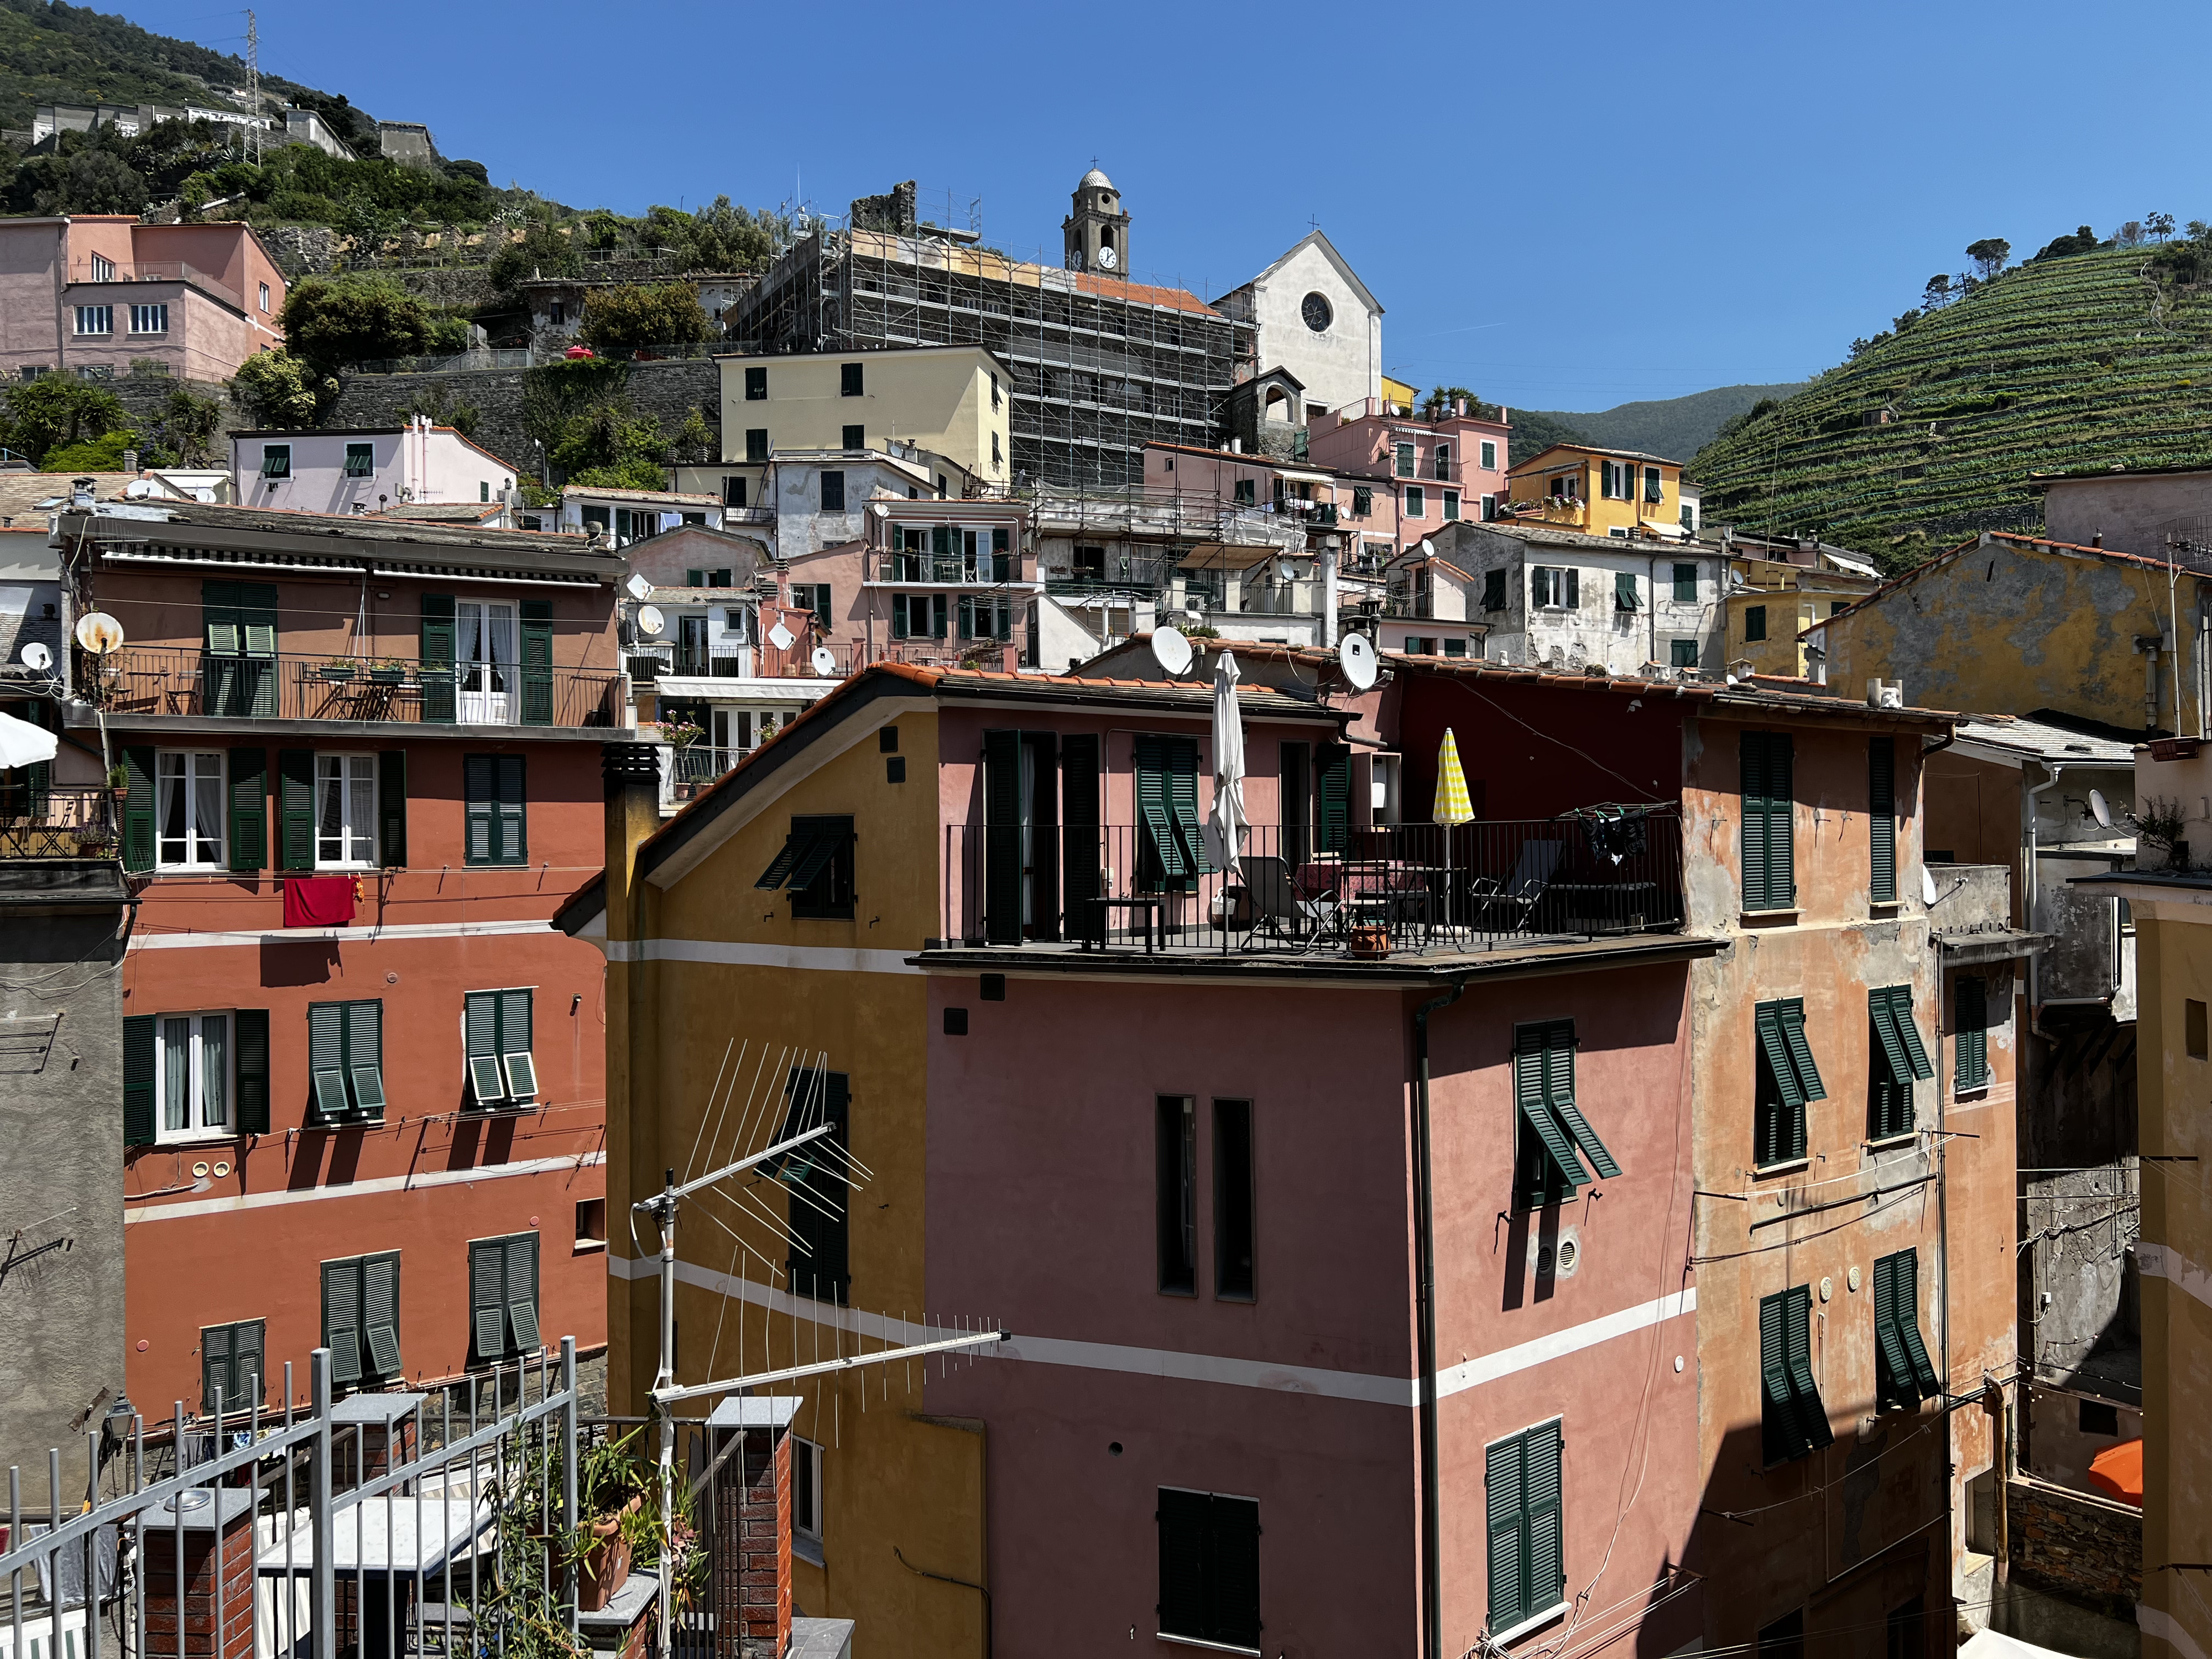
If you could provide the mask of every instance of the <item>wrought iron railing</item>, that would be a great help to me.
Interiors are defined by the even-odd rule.
[[[15,860],[116,857],[117,830],[113,797],[108,789],[94,787],[52,787],[35,781],[27,768],[0,774],[0,860]]]
[[[222,655],[190,648],[131,647],[104,659],[79,656],[78,684],[96,685],[109,712],[184,717],[357,721],[427,725],[491,725],[591,728],[620,724],[620,674],[611,671],[512,664],[381,663],[286,654],[258,657]]]
[[[669,776],[669,795],[672,800],[681,802],[691,799],[739,763],[752,750],[749,748],[718,748],[696,744],[673,750]]]

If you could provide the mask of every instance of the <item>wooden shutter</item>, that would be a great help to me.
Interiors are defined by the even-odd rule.
[[[422,688],[422,720],[427,723],[453,723],[456,718],[455,645],[455,599],[451,594],[425,592],[422,597],[418,673]]]
[[[471,756],[465,757],[464,770],[465,817],[465,859],[472,865],[495,862],[495,756]]]
[[[1960,1090],[1977,1089],[1985,1086],[1990,1079],[1987,1059],[1987,1008],[1984,981],[1978,977],[1960,976],[1954,982],[1954,1087]]]
[[[228,867],[234,872],[257,872],[266,867],[268,853],[267,812],[267,750],[259,747],[240,747],[229,750]]]
[[[542,1346],[538,1312],[538,1233],[532,1231],[514,1236],[506,1242],[505,1291],[509,1323],[516,1352],[528,1355],[537,1354]]]
[[[267,1009],[241,1009],[234,1011],[234,1069],[238,1107],[237,1128],[245,1134],[270,1133],[270,1014]]]
[[[322,1263],[323,1343],[332,1353],[332,1380],[337,1382],[357,1382],[362,1376],[360,1333],[361,1313],[362,1261],[358,1257]]]
[[[1632,611],[1640,609],[1640,599],[1636,576],[1632,572],[1616,571],[1615,592],[1616,610]]]
[[[364,1257],[362,1314],[364,1337],[373,1369],[380,1376],[392,1379],[403,1371],[398,1330],[399,1253],[395,1251]]]
[[[1523,1436],[1516,1435],[1486,1447],[1485,1477],[1487,1540],[1487,1629],[1497,1632],[1519,1624],[1531,1610],[1525,1605],[1524,1587],[1528,1572],[1526,1443]]]
[[[122,811],[122,860],[125,869],[133,872],[151,871],[155,862],[155,752],[151,746],[126,746],[122,751],[127,792]]]
[[[407,864],[407,757],[404,750],[380,750],[378,758],[378,805],[379,863],[386,869],[401,868]]]
[[[1323,744],[1317,756],[1316,774],[1318,815],[1317,846],[1320,851],[1343,853],[1349,848],[1351,793],[1351,756],[1349,747],[1337,741]]]
[[[284,750],[278,751],[278,869],[312,872],[316,863],[315,754],[309,750]]]
[[[891,634],[894,639],[908,638],[908,596],[902,593],[892,595]]]
[[[1921,1334],[1917,1320],[1917,1250],[1907,1249],[1895,1254],[1892,1281],[1894,1314],[1898,1332],[1919,1398],[1929,1398],[1939,1393],[1941,1385]]]
[[[317,1003],[309,1006],[310,1081],[314,1116],[322,1121],[343,1121],[351,1104],[345,1085],[345,1018],[343,1003]]]
[[[237,1398],[241,1401],[257,1401],[265,1398],[264,1322],[257,1319],[232,1325],[230,1371]]]
[[[1559,1602],[1564,1588],[1562,1439],[1560,1424],[1555,1421],[1528,1430],[1522,1437],[1526,1447],[1524,1469],[1527,1523],[1524,1545],[1526,1565],[1525,1589],[1528,1615],[1540,1613]]]
[[[1920,1038],[1912,1009],[1911,990],[1908,985],[1890,988],[1889,995],[1897,1032],[1902,1042],[1912,1078],[1927,1081],[1933,1077],[1932,1065]]]
[[[525,757],[519,756],[500,756],[495,758],[496,794],[497,861],[518,865],[527,860]]]
[[[497,1051],[510,1099],[525,1100],[537,1096],[538,1085],[534,1065],[532,992],[526,988],[506,990],[497,994],[498,1018]]]
[[[222,1408],[227,1411],[238,1404],[231,1366],[233,1328],[228,1325],[204,1328],[202,1333],[203,1412],[211,1413],[218,1410],[217,1393],[222,1395]]]
[[[1579,609],[1579,573],[1577,568],[1570,568],[1565,570],[1565,607],[1571,610]]]
[[[1189,871],[1194,874],[1207,872],[1212,869],[1198,811],[1198,745],[1195,738],[1178,736],[1162,739],[1166,770],[1169,811]]]
[[[985,939],[991,944],[1020,944],[1024,936],[1021,902],[1023,886],[1020,773],[1021,737],[1016,731],[988,731],[983,734],[985,831]]]
[[[1794,754],[1791,738],[1785,734],[1766,734],[1767,760],[1767,809],[1765,819],[1765,851],[1768,908],[1790,908],[1796,903],[1794,874]]]
[[[521,683],[521,724],[550,726],[553,721],[553,635],[551,603],[544,599],[524,600],[520,605],[520,670]]]
[[[241,637],[238,616],[240,584],[233,580],[208,580],[203,581],[203,633],[206,652],[213,656],[234,657],[241,653]]]
[[[1580,1110],[1575,1097],[1575,1030],[1572,1020],[1553,1021],[1544,1028],[1544,1077],[1547,1103],[1598,1176],[1611,1179],[1622,1173],[1617,1163]]]
[[[1813,1373],[1810,1360],[1810,1286],[1799,1285],[1787,1291],[1784,1325],[1789,1371],[1798,1431],[1809,1449],[1818,1449],[1832,1443],[1833,1437]]]
[[[368,1118],[381,1121],[386,1104],[382,1079],[380,1043],[381,1002],[374,999],[343,1004],[346,1075],[356,1109]]]
[[[1063,931],[1069,938],[1082,935],[1089,927],[1089,902],[1098,896],[1102,866],[1099,739],[1094,733],[1069,733],[1060,738],[1061,864]]]
[[[126,1147],[154,1145],[156,1139],[155,1088],[156,1085],[156,1016],[128,1016],[122,1020],[123,1055],[122,1060],[124,1141]]]
[[[1801,1110],[1806,1100],[1798,1079],[1796,1067],[1783,1034],[1780,1018],[1780,1003],[1771,1002],[1756,1005],[1755,1023],[1759,1045],[1776,1080],[1783,1106],[1792,1110]]]
[[[241,583],[239,587],[239,628],[243,660],[238,666],[239,678],[232,701],[236,706],[222,711],[270,719],[278,714],[278,599],[276,588],[270,584]]]
[[[490,1105],[505,1097],[504,1077],[497,1061],[499,994],[495,992],[468,993],[465,1005],[465,1056],[472,1095],[479,1105]]]
[[[1551,1025],[1540,1024],[1516,1026],[1515,1038],[1516,1101],[1523,1123],[1537,1136],[1569,1194],[1591,1181],[1551,1103],[1548,1071]],[[1530,1202],[1553,1202],[1553,1188],[1549,1181],[1529,1186]]]
[[[1785,1330],[1787,1293],[1778,1293],[1762,1297],[1759,1306],[1760,1354],[1762,1395],[1763,1461],[1770,1465],[1790,1460],[1804,1449],[1798,1443],[1789,1376]]]
[[[1894,1255],[1878,1258],[1874,1266],[1874,1316],[1878,1370],[1878,1406],[1886,1408],[1917,1399],[1911,1390],[1911,1367],[1898,1330],[1895,1287],[1898,1258]]]
[[[1894,745],[1892,738],[1883,738],[1869,740],[1870,900],[1885,904],[1897,900],[1897,824],[1894,803]]]
[[[1260,1645],[1259,1569],[1259,1507],[1256,1501],[1213,1495],[1209,1502],[1206,1560],[1208,1640],[1230,1647],[1256,1650]]]
[[[506,1240],[501,1239],[471,1241],[470,1247],[471,1301],[472,1333],[477,1356],[481,1360],[495,1360],[503,1356],[506,1324]]]
[[[841,1172],[842,1159],[824,1155],[793,1167],[811,1202],[794,1195],[790,1206],[790,1228],[804,1251],[795,1247],[789,1256],[788,1270],[794,1292],[842,1304],[847,1300],[849,1280],[849,1189]],[[817,1091],[802,1073],[793,1097],[806,1125],[824,1121],[833,1127],[827,1139],[840,1149],[849,1144],[849,1087],[848,1073],[821,1073]]]
[[[1133,740],[1133,761],[1134,799],[1139,825],[1142,830],[1138,878],[1140,888],[1157,888],[1164,878],[1181,878],[1186,872],[1169,814],[1167,775],[1163,740],[1154,736],[1139,734]]]
[[[1826,1092],[1805,1033],[1802,999],[1789,999],[1778,1005],[1782,1031],[1798,1075],[1798,1081],[1807,1101],[1826,1099]]]
[[[1172,1489],[1159,1489],[1158,1513],[1159,1600],[1156,1610],[1160,1632],[1203,1640],[1207,1628],[1205,1555],[1212,1501],[1207,1494]]]

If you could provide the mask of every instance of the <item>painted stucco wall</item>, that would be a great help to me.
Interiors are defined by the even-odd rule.
[[[2212,472],[2197,471],[2167,474],[2120,475],[2051,482],[2044,491],[2045,534],[2057,541],[2087,546],[2101,538],[2101,546],[2160,560],[2169,556],[2168,537],[2183,528],[2201,540],[2204,520],[2212,518]]]
[[[1006,371],[979,347],[939,348],[718,359],[721,373],[723,459],[743,460],[747,430],[766,428],[772,450],[842,449],[845,426],[861,425],[869,447],[880,448],[892,438],[939,452],[988,483],[1004,483],[1012,479],[1009,425],[1012,386]],[[744,370],[750,367],[768,369],[767,398],[747,400]],[[856,362],[863,366],[863,395],[842,396],[842,367]]]
[[[63,363],[63,321],[59,311],[67,258],[67,223],[56,219],[0,220],[0,369],[12,379],[22,366],[55,368]]]
[[[496,502],[516,482],[513,469],[447,428],[428,431],[292,432],[276,436],[234,437],[231,441],[233,477],[238,501],[246,505],[323,514],[374,513],[405,501],[429,503]],[[264,451],[272,445],[289,447],[289,477],[274,479],[263,475]],[[347,477],[347,447],[361,443],[372,447],[372,471],[367,477]]]
[[[1309,241],[1292,251],[1279,264],[1250,284],[1258,331],[1257,352],[1260,369],[1285,368],[1303,383],[1308,405],[1332,411],[1379,395],[1382,363],[1382,312],[1362,296],[1324,252]],[[1325,329],[1316,331],[1305,321],[1302,307],[1309,293],[1322,295],[1332,313]]]
[[[1439,551],[1469,574],[1471,615],[1491,624],[1485,653],[1494,662],[1549,665],[1555,647],[1559,666],[1577,671],[1594,661],[1617,673],[1638,674],[1650,660],[1670,665],[1674,641],[1693,641],[1701,669],[1720,667],[1723,560],[1646,542],[1634,548],[1594,538],[1528,538],[1468,522],[1438,532],[1432,538]],[[1533,570],[1540,568],[1576,570],[1578,607],[1534,605]],[[1507,572],[1505,610],[1483,611],[1484,575],[1494,568]],[[1679,562],[1696,566],[1694,599],[1674,598],[1674,568]],[[1623,573],[1633,577],[1638,603],[1636,611],[1620,610],[1616,599],[1617,577]]]

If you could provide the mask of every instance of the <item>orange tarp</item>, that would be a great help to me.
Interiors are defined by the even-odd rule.
[[[2143,1503],[2142,1440],[2139,1437],[2109,1447],[2093,1458],[2088,1474],[2089,1482],[2103,1492],[2140,1508]]]

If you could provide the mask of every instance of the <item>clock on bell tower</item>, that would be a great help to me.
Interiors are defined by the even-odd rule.
[[[1103,173],[1095,166],[1085,173],[1073,194],[1071,214],[1063,224],[1066,268],[1118,276],[1128,269],[1127,234],[1130,217],[1121,208],[1118,191]]]

